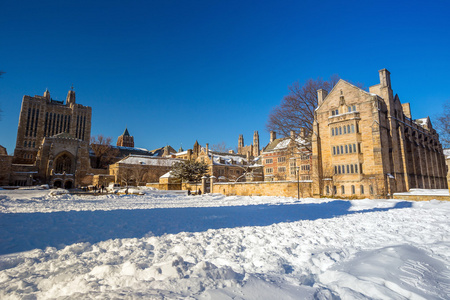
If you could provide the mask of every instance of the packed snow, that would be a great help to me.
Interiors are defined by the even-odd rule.
[[[11,191],[0,190],[0,299],[217,299],[448,299],[450,294],[450,202],[438,201],[369,200],[301,199],[278,197],[253,197],[213,195],[189,196],[182,192],[168,192],[145,190],[145,195],[72,195],[62,191],[24,189]]]

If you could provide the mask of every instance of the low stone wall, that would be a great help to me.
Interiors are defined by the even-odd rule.
[[[297,197],[298,193],[298,187],[300,187],[300,198],[311,197],[311,181],[306,182],[302,181],[299,185],[294,181],[274,181],[272,182],[264,182],[220,183],[215,183],[213,187],[213,193],[220,193],[226,195],[255,196],[274,196]]]
[[[393,198],[395,199],[413,201],[426,201],[435,200],[446,201],[450,201],[450,196],[440,195],[398,195],[394,194]]]
[[[146,187],[150,187],[155,188],[159,190],[181,190],[181,184],[179,183],[146,183]]]

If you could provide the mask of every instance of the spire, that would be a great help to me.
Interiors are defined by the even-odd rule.
[[[130,136],[129,131],[128,133],[127,126],[123,134],[121,135],[124,136]]]

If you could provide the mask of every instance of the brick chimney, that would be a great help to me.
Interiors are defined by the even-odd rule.
[[[274,131],[270,131],[270,142],[274,142],[272,141],[276,140],[276,132]]]

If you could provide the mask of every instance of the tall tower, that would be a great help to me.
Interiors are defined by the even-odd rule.
[[[242,152],[244,145],[244,139],[242,134],[239,135],[238,144],[238,154],[243,154]]]
[[[253,140],[253,156],[256,157],[260,155],[259,138],[259,136],[258,131],[254,131]]]
[[[120,137],[119,135],[117,142],[117,146],[128,147],[134,148],[134,137],[130,135],[127,129],[127,127],[124,132]]]

